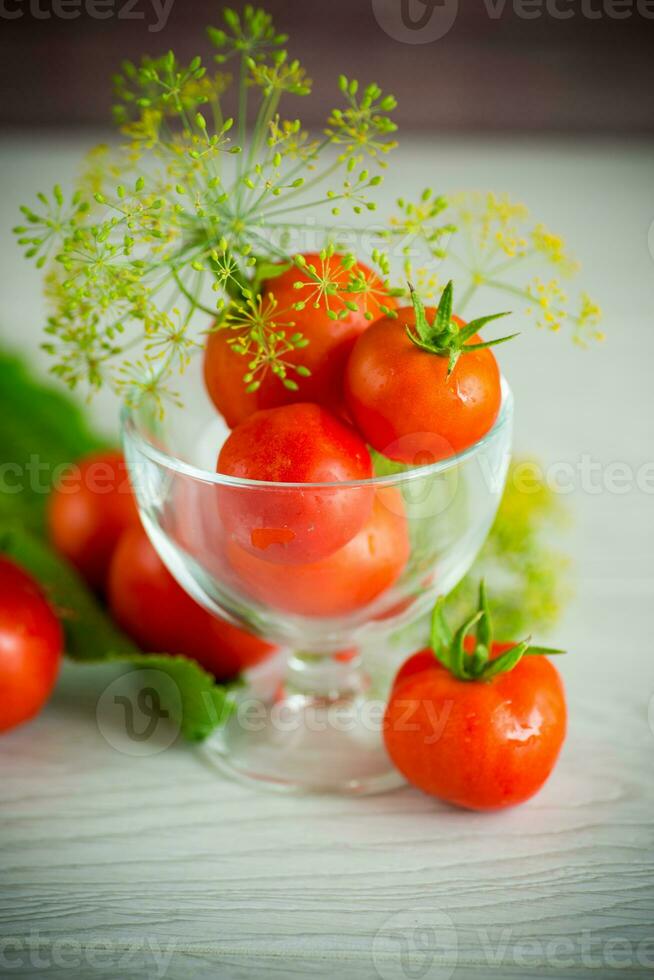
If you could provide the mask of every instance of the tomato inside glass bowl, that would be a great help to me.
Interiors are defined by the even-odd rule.
[[[180,585],[207,610],[287,650],[286,680],[271,700],[257,698],[246,681],[230,720],[204,746],[219,768],[243,780],[275,789],[308,792],[366,793],[387,790],[401,781],[385,752],[380,733],[383,706],[357,656],[343,657],[339,653],[386,642],[393,631],[420,618],[466,574],[488,533],[501,498],[509,462],[513,399],[503,380],[500,414],[488,435],[464,451],[430,463],[429,437],[416,439],[416,466],[388,465],[376,458],[376,476],[354,482],[298,484],[241,479],[216,472],[217,458],[230,430],[205,392],[200,358],[196,358],[180,381],[180,405],[167,406],[163,417],[147,396],[123,411],[123,442],[143,524],[158,553]],[[349,504],[365,501],[365,520],[346,543],[330,553],[283,565],[243,548],[227,515],[269,513],[271,508],[305,515],[308,496],[312,507],[328,514],[335,492]]]

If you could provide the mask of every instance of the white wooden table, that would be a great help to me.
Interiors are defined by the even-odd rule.
[[[106,743],[94,720],[98,693],[113,675],[102,668],[66,668],[52,703],[35,722],[0,739],[0,977],[149,977],[369,977],[601,977],[654,975],[654,487],[653,470],[635,486],[637,468],[654,458],[654,259],[648,248],[648,230],[654,217],[653,146],[474,140],[405,144],[396,170],[412,188],[427,181],[441,188],[509,188],[562,233],[585,261],[585,283],[605,307],[608,341],[591,352],[572,351],[564,339],[529,332],[501,353],[517,397],[517,447],[550,462],[590,460],[603,465],[593,489],[576,476],[570,499],[577,518],[567,546],[576,560],[578,594],[554,638],[571,652],[562,665],[572,722],[559,768],[540,796],[523,807],[492,817],[452,811],[409,789],[367,799],[289,798],[260,794],[218,778],[193,747],[179,746],[140,759],[122,754]],[[18,200],[73,169],[80,144],[54,136],[5,141],[0,157],[3,300],[0,318],[4,339],[33,350],[41,311],[36,274],[16,254],[8,233]],[[635,475],[631,489],[617,493],[607,464],[626,463]],[[101,399],[93,410],[108,429],[114,417],[110,399]]]

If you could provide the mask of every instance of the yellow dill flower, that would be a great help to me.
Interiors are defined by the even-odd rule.
[[[581,295],[581,308],[576,321],[575,341],[584,347],[589,340],[596,340],[601,341],[605,339],[604,333],[598,329],[598,324],[601,318],[602,313],[599,305],[593,301],[587,293],[583,292]]]
[[[563,238],[548,231],[543,224],[539,224],[531,231],[531,239],[534,250],[542,255],[553,265],[557,266],[562,274],[567,276],[572,275],[578,271],[580,265],[568,254]]]
[[[141,112],[140,117],[133,121],[124,123],[120,128],[121,132],[139,145],[138,149],[152,148],[157,143],[162,119],[162,113],[157,109],[144,108]]]
[[[567,316],[565,308],[567,297],[556,279],[545,282],[537,276],[527,287],[527,294],[533,301],[534,305],[529,307],[526,312],[535,316],[537,327],[546,328],[554,332],[559,331]]]

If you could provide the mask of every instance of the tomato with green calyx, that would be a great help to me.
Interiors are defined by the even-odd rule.
[[[123,456],[118,450],[90,454],[69,468],[58,480],[50,496],[47,518],[50,538],[57,550],[73,564],[92,587],[99,590],[104,586],[112,553],[123,531],[128,527],[138,525],[138,513]]]
[[[500,372],[490,347],[512,338],[482,341],[477,332],[485,324],[507,314],[502,313],[479,318],[467,324],[452,314],[453,287],[451,281],[445,288],[437,310],[425,309],[418,295],[412,290],[413,306],[398,310],[396,316],[379,319],[357,340],[347,364],[345,380],[346,403],[354,423],[374,449],[391,459],[406,464],[420,465],[442,459],[466,449],[484,436],[492,427],[497,417],[501,401]]]
[[[302,564],[319,560],[342,547],[358,533],[370,514],[374,493],[372,485],[338,487],[338,483],[368,480],[372,475],[372,463],[367,447],[355,431],[316,404],[295,403],[290,405],[257,412],[233,430],[220,451],[217,467],[219,473],[243,480],[296,485],[286,487],[256,486],[250,487],[223,485],[217,490],[220,510],[228,534],[240,547],[268,561],[281,563]],[[316,484],[334,484],[327,488]]]
[[[49,697],[56,681],[63,650],[63,631],[56,616],[36,582],[21,568],[5,557],[0,557],[0,731],[6,731],[31,718],[39,712]]]
[[[219,680],[228,680],[270,656],[276,649],[261,639],[211,614],[192,599],[181,587],[163,564],[141,525],[125,531],[112,558],[108,580],[108,599],[111,612],[116,621],[144,652],[179,654],[195,660]]]
[[[530,645],[529,640],[516,644],[493,643],[486,593],[482,582],[479,609],[453,636],[442,615],[442,599],[436,605],[432,621],[432,648],[413,655],[400,670],[393,685],[384,720],[384,740],[391,759],[408,781],[423,791],[449,803],[475,810],[494,810],[521,803],[537,792],[548,778],[556,762],[566,734],[566,702],[561,677],[545,655],[563,652]],[[467,635],[476,627],[475,637]]]
[[[204,361],[204,378],[210,396],[230,427],[237,425],[257,410],[276,407],[294,402],[316,402],[338,412],[342,403],[342,378],[348,356],[356,339],[373,322],[396,305],[386,286],[375,272],[353,258],[327,249],[320,253],[307,253],[296,256],[294,262],[277,276],[263,282],[259,298],[247,297],[235,303],[222,322],[209,334]]]
[[[228,545],[227,554],[245,592],[260,602],[275,609],[308,617],[337,617],[358,611],[377,599],[397,581],[405,567],[409,556],[409,543],[406,519],[402,510],[402,497],[393,487],[377,491],[369,520],[354,538],[341,549],[317,562],[287,566],[282,570],[276,565],[241,548],[234,542]]]

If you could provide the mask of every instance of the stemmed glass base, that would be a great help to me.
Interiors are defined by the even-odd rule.
[[[295,793],[330,793],[360,795],[386,792],[403,784],[404,780],[393,767],[385,750],[381,733],[385,701],[370,696],[369,678],[361,667],[358,653],[347,653],[328,656],[299,653],[291,656],[284,684],[270,700],[264,700],[250,692],[240,695],[234,713],[223,727],[202,748],[220,770],[239,780],[266,789]]]

